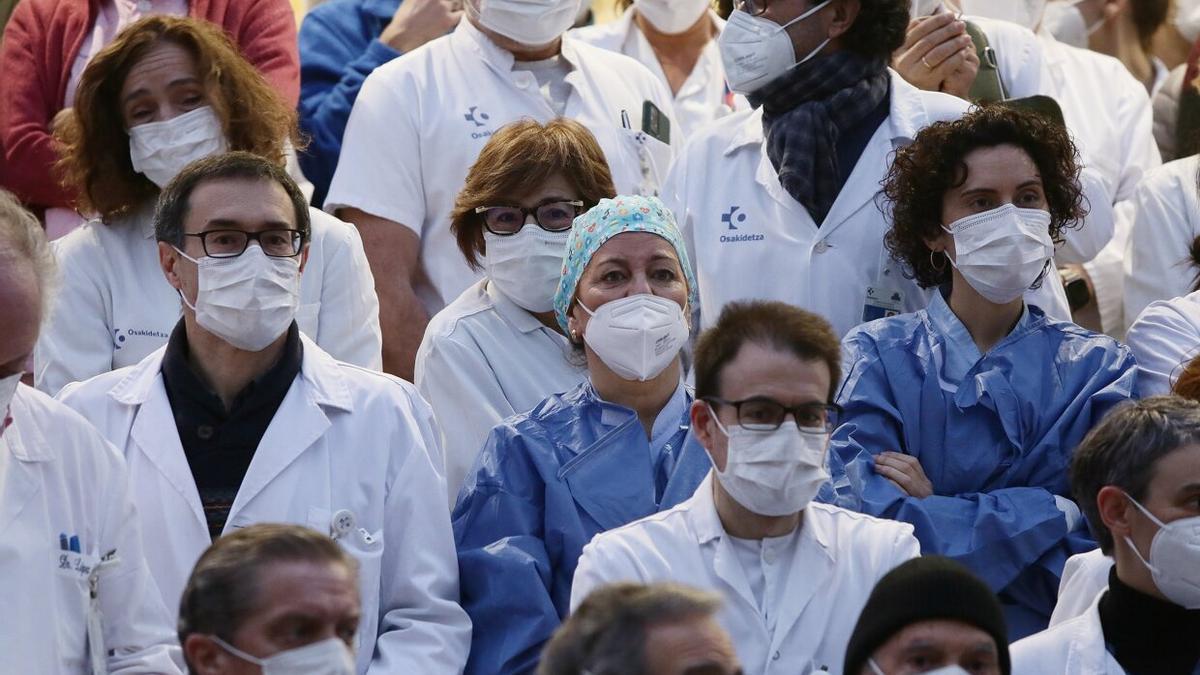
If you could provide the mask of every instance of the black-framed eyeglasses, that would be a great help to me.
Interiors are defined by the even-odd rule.
[[[483,206],[475,208],[475,213],[482,214],[485,228],[493,234],[503,236],[516,234],[523,228],[528,217],[532,215],[536,224],[544,230],[551,232],[560,232],[570,229],[574,219],[582,212],[584,204],[582,200],[562,200],[544,203],[532,208],[527,208],[516,206]]]
[[[817,434],[830,434],[838,424],[842,413],[842,408],[835,404],[814,403],[788,407],[772,399],[764,397],[754,397],[737,401],[731,401],[717,397],[707,397],[702,400],[711,404],[728,405],[736,409],[739,426],[754,431],[774,431],[782,425],[789,413],[793,416],[794,421],[801,432]]]
[[[302,248],[303,238],[301,230],[280,228],[251,232],[235,229],[217,229],[196,233],[185,233],[184,236],[200,238],[206,256],[217,258],[231,258],[239,256],[247,249],[250,241],[257,241],[265,255],[273,257],[293,257],[299,254]]]

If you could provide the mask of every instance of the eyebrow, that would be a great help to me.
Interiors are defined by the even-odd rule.
[[[244,230],[243,221],[225,218],[211,219],[205,223],[204,231],[212,229],[227,229]],[[298,229],[296,226],[284,221],[265,221],[266,229]]]
[[[167,88],[171,88],[185,84],[200,83],[200,79],[193,76],[185,77],[170,81],[167,85]],[[144,87],[133,91],[128,94],[122,99],[122,103],[127,103],[138,97],[146,95],[150,93],[148,88]]]

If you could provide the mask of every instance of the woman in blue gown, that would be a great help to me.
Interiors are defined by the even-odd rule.
[[[531,411],[507,419],[493,429],[461,491],[452,518],[458,552],[462,603],[473,621],[473,638],[467,673],[487,674],[532,673],[542,648],[568,611],[572,579],[583,546],[596,534],[671,507],[690,497],[710,469],[711,460],[689,432],[692,392],[683,384],[680,351],[687,341],[689,309],[696,304],[696,288],[681,236],[672,215],[657,198],[621,196],[603,201],[573,222],[554,308],[561,328],[586,358],[590,379],[572,390],[546,399]]]
[[[895,215],[886,243],[891,253],[922,286],[939,288],[926,310],[872,321],[853,330],[843,341],[846,376],[837,401],[846,411],[831,443],[831,467],[838,504],[870,514],[913,523],[924,553],[955,557],[986,581],[1004,602],[1013,640],[1045,628],[1054,605],[1063,564],[1069,555],[1095,547],[1070,496],[1067,469],[1073,449],[1106,412],[1134,395],[1136,368],[1129,350],[1112,339],[1051,318],[1022,300],[1023,292],[1055,272],[1051,256],[1064,228],[1079,223],[1083,213],[1074,148],[1064,128],[1035,113],[993,106],[924,129],[910,146],[899,150],[884,189]]]

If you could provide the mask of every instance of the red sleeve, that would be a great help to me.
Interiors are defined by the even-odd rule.
[[[42,4],[28,0],[17,5],[6,28],[0,58],[0,144],[4,152],[0,166],[0,185],[13,192],[26,204],[39,207],[70,206],[73,201],[72,193],[61,186],[52,173],[52,168],[57,159],[49,129],[50,122],[62,105],[57,99],[62,57],[54,64],[39,56],[47,52],[47,41],[51,39],[49,26],[39,19],[34,8]]]
[[[298,104],[300,83],[296,17],[288,0],[257,0],[243,2],[235,25],[226,25],[225,29],[235,40],[243,56],[259,70],[270,84],[283,96],[286,103],[294,108]]]

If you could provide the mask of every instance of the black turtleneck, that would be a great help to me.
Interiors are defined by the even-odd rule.
[[[1188,610],[1167,601],[1145,594],[1130,587],[1119,580],[1114,567],[1110,572],[1108,590],[1098,604],[1102,629],[1108,650],[1126,672],[1132,675],[1195,675],[1200,662],[1200,610]]]

